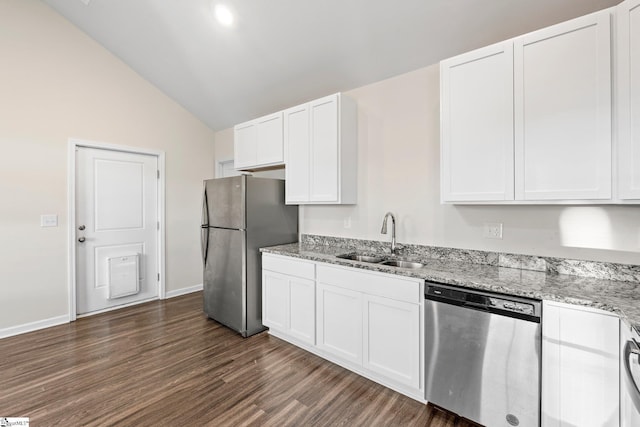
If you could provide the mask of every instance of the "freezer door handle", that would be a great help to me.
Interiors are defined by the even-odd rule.
[[[202,215],[201,236],[201,250],[202,254],[203,266],[206,265],[207,257],[209,242],[209,230],[208,205],[208,201],[206,189],[206,182],[203,189]]]

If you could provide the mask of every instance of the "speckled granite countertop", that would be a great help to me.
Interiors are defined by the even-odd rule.
[[[550,274],[543,271],[534,271],[448,260],[407,257],[402,259],[409,259],[426,264],[422,268],[408,269],[336,258],[336,255],[353,252],[343,247],[321,246],[295,243],[260,249],[262,252],[275,254],[345,266],[423,279],[443,283],[544,300],[549,300],[592,307],[617,313],[629,324],[640,331],[640,283],[610,280],[559,274]]]

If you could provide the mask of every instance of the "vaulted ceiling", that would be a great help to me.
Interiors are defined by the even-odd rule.
[[[235,15],[235,23],[225,28],[212,17],[212,0],[42,0],[215,130],[225,129],[237,123],[335,92],[354,88],[436,63],[445,58],[617,4],[619,0],[278,0],[222,0]]]

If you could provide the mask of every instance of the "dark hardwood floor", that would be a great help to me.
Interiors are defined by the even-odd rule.
[[[32,426],[239,426],[243,425],[276,426],[401,426],[464,427],[472,425],[456,417],[392,391],[265,333],[245,339],[207,318],[202,312],[201,292],[162,301],[157,301],[80,319],[73,323],[0,340],[0,417],[29,417]]]

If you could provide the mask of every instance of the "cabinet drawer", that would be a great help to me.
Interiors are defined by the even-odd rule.
[[[315,263],[296,259],[288,257],[283,257],[275,255],[263,254],[262,265],[263,269],[302,278],[314,280],[315,276]]]
[[[397,276],[382,273],[357,271],[354,269],[337,267],[324,264],[317,264],[317,282],[324,283],[372,295],[413,303],[420,303],[422,299],[421,290],[421,280],[417,279],[404,278]]]

